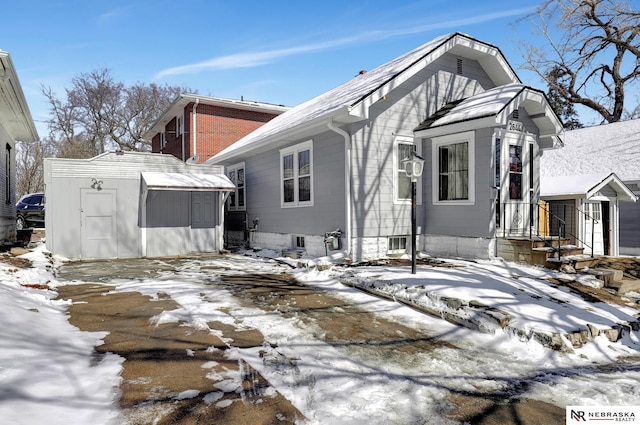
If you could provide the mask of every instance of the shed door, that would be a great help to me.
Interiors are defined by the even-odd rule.
[[[82,258],[117,258],[116,194],[118,192],[114,189],[103,189],[99,191],[92,189],[81,189],[81,230]]]
[[[603,232],[602,205],[599,201],[594,203],[585,203],[585,218],[584,222],[585,226],[585,239],[584,243],[592,247],[591,255],[605,255]]]
[[[217,243],[217,227],[218,221],[217,206],[215,192],[192,192],[191,197],[191,229],[192,251],[197,252],[217,251]]]

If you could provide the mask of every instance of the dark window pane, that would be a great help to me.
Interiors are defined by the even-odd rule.
[[[283,186],[284,202],[294,202],[294,181],[293,179],[283,180]]]
[[[294,174],[294,167],[293,163],[294,158],[292,153],[283,157],[283,178],[292,178]]]
[[[298,175],[309,175],[311,171],[310,156],[310,150],[306,150],[298,153]]]
[[[299,185],[299,200],[300,202],[309,201],[311,200],[311,195],[310,197],[311,191],[310,184],[311,180],[310,177],[303,177],[298,179]]]

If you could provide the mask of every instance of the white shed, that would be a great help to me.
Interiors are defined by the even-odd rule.
[[[47,247],[52,253],[71,259],[95,259],[157,257],[206,252],[218,252],[223,246],[223,208],[226,197],[235,187],[225,175],[223,167],[204,164],[188,164],[168,155],[133,152],[109,152],[90,159],[73,159],[51,158],[45,160],[45,179]]]

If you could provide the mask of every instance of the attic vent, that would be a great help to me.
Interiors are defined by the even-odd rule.
[[[513,119],[519,119],[519,110],[517,109],[515,109],[512,114]]]
[[[462,64],[463,66],[463,62],[462,59],[457,59],[457,69],[456,71],[458,75],[462,75],[463,71]]]

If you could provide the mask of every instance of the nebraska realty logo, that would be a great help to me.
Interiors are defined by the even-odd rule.
[[[567,406],[566,411],[566,424],[576,424],[595,421],[602,424],[602,421],[619,422],[640,423],[640,406],[579,406]]]

